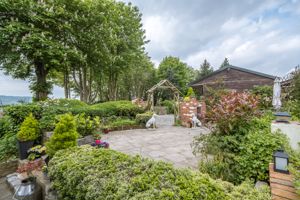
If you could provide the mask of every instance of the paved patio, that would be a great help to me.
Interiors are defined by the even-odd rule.
[[[194,136],[196,136],[204,133],[208,133],[208,129],[203,128],[199,128],[193,129],[181,127],[170,126],[170,124],[162,122],[158,124],[158,129],[139,129],[113,132],[103,136],[102,140],[106,141],[110,143],[110,148],[127,154],[134,155],[138,154],[144,157],[151,158],[155,160],[162,160],[173,163],[177,167],[188,167],[196,169],[198,164],[199,157],[195,157],[192,153],[191,143],[192,143]]]

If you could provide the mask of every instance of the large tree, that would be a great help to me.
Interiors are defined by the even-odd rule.
[[[204,77],[212,73],[214,70],[213,68],[207,60],[205,59],[201,65],[200,64],[200,68],[199,71],[198,76],[197,78],[199,79]]]
[[[110,100],[117,100],[118,82],[121,76],[129,73],[136,63],[144,59],[145,32],[142,28],[141,15],[138,9],[130,4],[108,0],[91,0],[87,1],[75,0],[46,1],[36,0],[2,0],[0,4],[0,40],[1,44],[0,51],[0,66],[6,73],[11,75],[15,78],[28,79],[32,82],[31,88],[35,95],[36,100],[44,100],[51,91],[53,82],[65,88],[65,96],[69,98],[71,89],[85,102],[91,102],[102,99],[104,95]]]
[[[192,72],[191,68],[185,63],[183,62],[177,57],[168,56],[163,59],[160,64],[158,68],[158,78],[161,79],[167,79],[173,83],[181,92],[185,93],[187,89],[187,85],[193,80],[193,76],[191,76],[191,72]]]
[[[64,44],[62,40],[65,36],[66,32],[69,28],[67,23],[69,16],[64,10],[64,5],[53,1],[19,0],[2,0],[0,3],[0,54],[0,66],[6,74],[12,75],[14,78],[27,79],[31,80],[31,89],[35,94],[35,100],[41,100],[46,99],[48,94],[51,92],[52,85],[48,78],[49,73],[60,68],[64,65],[66,58],[68,54],[76,54],[72,48]]]

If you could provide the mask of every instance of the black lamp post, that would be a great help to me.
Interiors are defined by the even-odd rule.
[[[289,162],[289,158],[288,154],[287,154],[282,150],[279,150],[275,151],[273,155],[274,161],[274,171],[278,172],[283,173],[289,174],[288,167]]]

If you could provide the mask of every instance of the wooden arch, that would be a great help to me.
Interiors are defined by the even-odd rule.
[[[157,84],[155,85],[147,91],[148,97],[148,106],[150,106],[150,110],[153,111],[154,111],[154,92],[158,89],[169,89],[173,91],[174,95],[175,106],[174,109],[174,113],[175,121],[178,115],[179,117],[179,100],[181,92],[168,80],[162,80]]]

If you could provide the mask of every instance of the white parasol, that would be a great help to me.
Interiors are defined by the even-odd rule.
[[[281,78],[277,77],[274,82],[273,91],[273,97],[272,104],[277,111],[281,108],[282,103],[281,102],[281,88],[280,79]]]

